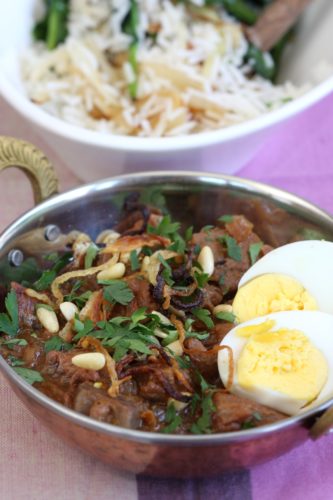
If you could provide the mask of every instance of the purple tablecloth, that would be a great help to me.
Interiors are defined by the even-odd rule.
[[[6,382],[0,377],[0,417],[1,423],[0,456],[0,499],[45,499],[78,500],[129,499],[138,500],[157,499],[190,500],[194,499],[261,500],[325,500],[333,498],[333,435],[323,438],[317,442],[309,442],[285,455],[266,464],[241,472],[228,474],[214,479],[186,481],[178,480],[155,480],[148,478],[136,478],[132,475],[115,471],[61,442],[40,425],[25,409],[12,393]],[[310,110],[292,120],[263,145],[257,156],[239,172],[240,176],[268,183],[304,197],[333,213],[333,160],[333,94]],[[75,178],[54,151],[50,150],[7,106],[0,102],[0,134],[9,134],[31,140],[44,149],[57,166],[63,190],[76,185],[80,182]],[[29,207],[28,185],[17,174],[7,173],[1,177],[0,188],[2,206],[7,208],[0,213],[0,230],[16,216]]]

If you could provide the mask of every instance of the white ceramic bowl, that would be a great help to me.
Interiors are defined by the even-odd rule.
[[[20,53],[30,42],[31,27],[33,23],[33,11],[36,0],[11,0],[2,7],[2,14],[0,18],[0,90],[4,99],[56,150],[60,152],[66,163],[84,180],[91,180],[120,173],[165,168],[178,169],[205,170],[227,173],[233,173],[252,157],[269,134],[273,133],[281,123],[311,106],[333,90],[333,72],[320,70],[317,64],[323,61],[333,66],[333,53],[331,49],[331,33],[333,22],[333,2],[329,0],[316,0],[308,9],[301,21],[295,42],[286,55],[280,77],[282,81],[290,80],[297,84],[312,83],[313,87],[306,94],[276,111],[247,122],[220,130],[187,136],[170,138],[142,138],[108,135],[73,126],[51,116],[29,101],[25,94],[19,75],[19,65]]]

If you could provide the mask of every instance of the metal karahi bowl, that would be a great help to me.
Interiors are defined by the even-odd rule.
[[[0,269],[7,265],[9,254],[13,255],[13,250],[19,250],[24,258],[37,258],[61,246],[63,235],[74,229],[83,230],[94,237],[103,229],[113,227],[119,214],[119,196],[135,191],[148,192],[152,196],[163,196],[171,214],[183,223],[200,227],[210,222],[222,213],[243,213],[254,221],[256,232],[264,231],[257,223],[259,206],[264,206],[265,215],[275,220],[270,233],[265,235],[279,244],[285,243],[298,231],[307,228],[317,231],[325,238],[333,240],[333,219],[326,213],[302,199],[283,191],[265,185],[234,177],[184,172],[164,172],[144,173],[111,178],[56,195],[57,181],[52,167],[43,154],[31,145],[22,141],[1,137],[0,142],[0,171],[9,166],[18,166],[25,170],[33,181],[36,201],[48,198],[14,222],[0,237]],[[52,400],[22,380],[0,356],[0,369],[17,395],[30,411],[44,424],[63,439],[115,467],[136,473],[164,477],[197,477],[217,474],[229,470],[252,466],[283,454],[311,437],[318,437],[329,430],[332,421],[333,399],[301,415],[258,428],[220,434],[200,435],[167,435],[126,429],[97,421],[71,410]]]

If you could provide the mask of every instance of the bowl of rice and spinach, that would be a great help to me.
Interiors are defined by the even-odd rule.
[[[333,83],[328,60],[317,71],[316,77],[320,84],[311,81],[308,65],[297,69],[295,61],[301,61],[299,43],[311,54],[315,45],[323,45],[328,32],[324,25],[333,13],[324,0],[310,6],[297,26],[293,26],[268,50],[261,50],[247,37],[247,31],[273,2],[269,0],[60,0],[29,1],[15,0],[5,9],[20,8],[26,24],[14,34],[7,33],[8,42],[0,44],[0,63],[3,69],[0,84],[4,98],[41,132],[45,140],[63,151],[63,156],[84,179],[125,171],[159,166],[200,168],[209,162],[209,170],[234,171],[252,156],[273,126],[307,107],[331,90]],[[311,47],[302,42],[319,13],[324,21],[319,34],[313,29]],[[93,172],[84,165],[98,163]]]

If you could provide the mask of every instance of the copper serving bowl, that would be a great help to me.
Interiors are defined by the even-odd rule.
[[[13,223],[0,237],[0,266],[7,265],[9,257],[13,264],[20,264],[20,258],[15,261],[17,255],[24,258],[33,257],[38,260],[42,254],[49,253],[61,247],[66,240],[66,234],[73,229],[83,230],[93,237],[103,229],[113,227],[119,214],[115,201],[119,194],[144,190],[152,196],[163,195],[171,214],[182,222],[202,226],[209,223],[222,213],[243,213],[255,222],[255,231],[269,243],[282,244],[289,240],[294,233],[307,227],[319,232],[323,237],[333,240],[333,219],[326,213],[305,201],[286,192],[261,184],[233,177],[184,172],[158,172],[110,178],[57,195],[57,181],[52,166],[41,152],[28,143],[9,138],[0,138],[0,170],[10,166],[18,166],[27,172],[33,184],[36,202],[45,200]],[[228,470],[252,466],[281,455],[310,437],[316,438],[328,431],[333,420],[333,399],[299,416],[293,417],[259,428],[221,434],[201,435],[167,435],[126,429],[97,421],[69,409],[52,400],[28,384],[13,371],[0,356],[0,369],[18,396],[32,413],[51,430],[70,443],[115,467],[137,473],[159,476],[190,477],[213,475]],[[261,207],[265,207],[265,216],[274,220],[269,232],[263,235],[259,223]]]

